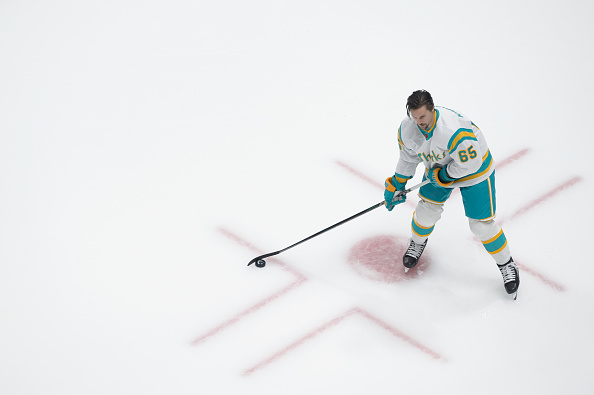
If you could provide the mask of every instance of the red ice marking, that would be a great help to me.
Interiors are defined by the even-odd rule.
[[[352,174],[372,185],[379,188],[384,189],[384,185],[358,171],[341,161],[336,161],[334,162],[348,171]]]
[[[557,282],[530,268],[524,265],[522,265],[516,262],[516,263],[521,270],[530,274],[537,278],[547,285],[557,290],[562,292],[565,291],[565,287]]]
[[[369,177],[357,170],[343,162],[336,159],[335,163],[342,167],[352,174],[372,185],[378,188],[384,189],[384,185]],[[495,169],[500,169],[514,162],[525,155],[529,152],[529,148],[525,148],[507,157],[500,161],[495,163]],[[407,201],[406,204],[410,206],[415,207],[417,202]],[[454,195],[459,193],[459,189],[457,188],[453,190]]]
[[[350,166],[342,161],[336,160],[335,163],[345,169],[352,174],[372,185],[378,188],[384,189],[384,185],[376,180],[371,178],[359,171]],[[524,156],[529,152],[529,149],[525,148],[511,155],[496,163],[495,168],[498,169],[502,168]]]
[[[264,360],[252,367],[248,369],[244,372],[244,375],[249,375],[259,370],[275,361],[282,356],[290,351],[295,349],[306,341],[315,337],[325,331],[329,328],[334,326],[341,322],[345,317],[354,313],[354,311],[352,310],[341,316],[335,318],[314,330],[298,340]]]
[[[343,162],[337,160],[335,163],[344,168],[352,174],[372,185],[383,190],[384,189],[385,189],[384,185],[356,170],[351,167]],[[416,202],[408,201],[406,201],[405,204],[415,207],[416,206]]]
[[[227,237],[233,240],[237,243],[252,250],[256,254],[260,255],[264,253],[263,251],[258,249],[251,244],[228,230],[223,228],[219,228],[220,232]],[[275,264],[281,267],[295,276],[304,280],[306,279],[304,275],[299,272],[276,258],[268,258],[267,261],[275,262]]]
[[[541,281],[547,285],[559,291],[565,291],[565,287],[537,271],[536,270],[515,261],[517,265],[521,270],[521,272],[525,272],[533,276]],[[484,250],[481,240],[477,236],[472,236],[472,239],[482,247],[480,248]]]
[[[198,337],[190,343],[192,345],[197,345],[202,342],[236,323],[244,317],[257,311],[266,305],[291,291],[299,286],[308,279],[305,276],[285,264],[274,257],[273,259],[268,259],[295,276],[296,280],[280,290],[268,296],[262,300],[241,312],[230,319],[224,322],[208,332]],[[252,245],[238,236],[227,230],[221,228],[219,231],[242,246],[248,247],[257,254],[262,254],[262,252],[258,250]]]
[[[373,280],[391,283],[419,277],[429,267],[429,261],[427,253],[422,256],[416,267],[405,273],[402,263],[402,258],[405,252],[409,242],[408,238],[397,236],[380,235],[364,239],[353,246],[350,251],[348,257],[348,262],[358,274]]]
[[[505,158],[501,161],[496,162],[495,165],[495,170],[498,170],[514,162],[525,155],[529,152],[529,149],[525,148]],[[460,189],[459,188],[455,188],[452,193],[452,195],[456,195],[460,193]]]
[[[361,314],[365,317],[387,330],[393,335],[403,340],[418,350],[423,352],[429,355],[435,359],[441,359],[442,357],[440,354],[432,350],[418,341],[410,337],[399,330],[389,325],[383,321],[364,310],[358,310],[357,312]]]
[[[198,337],[190,344],[194,346],[217,334],[223,330],[231,326],[236,323],[241,319],[250,314],[255,312],[271,302],[286,294],[300,285],[307,279],[301,278],[269,296],[259,302],[236,315],[230,319],[224,322],[208,332]]]
[[[532,201],[515,212],[508,219],[515,219],[520,216],[524,214],[544,201],[549,199],[557,194],[562,191],[574,185],[582,180],[582,177],[576,176],[562,184],[555,187],[547,193]]]
[[[512,163],[528,153],[529,149],[528,148],[524,148],[516,153],[511,155],[496,163],[495,168],[495,169],[499,169],[506,166],[511,163]]]
[[[254,366],[246,370],[243,374],[247,376],[269,365],[277,360],[281,357],[300,346],[307,341],[325,332],[326,330],[339,324],[346,318],[355,314],[358,314],[366,318],[383,328],[396,337],[404,341],[418,350],[430,356],[435,359],[441,359],[442,356],[416,340],[408,336],[399,330],[391,326],[364,310],[358,308],[354,308],[347,311],[346,313],[331,320],[302,337]]]

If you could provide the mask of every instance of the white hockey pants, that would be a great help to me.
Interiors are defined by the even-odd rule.
[[[468,218],[470,228],[473,234],[482,242],[484,247],[493,258],[497,264],[501,265],[507,263],[511,257],[509,247],[503,230],[497,225],[493,219],[485,221],[481,221]],[[440,218],[444,209],[443,204],[435,204],[420,200],[413,215],[412,224],[412,238],[415,243],[424,243],[433,230],[435,225]]]

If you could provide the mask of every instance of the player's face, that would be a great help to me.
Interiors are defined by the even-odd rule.
[[[422,130],[427,130],[433,125],[434,111],[428,110],[426,104],[420,108],[415,110],[411,110],[410,113],[413,119]]]

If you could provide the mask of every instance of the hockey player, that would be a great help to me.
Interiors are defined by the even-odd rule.
[[[430,183],[422,186],[419,191],[420,200],[412,217],[412,236],[403,258],[403,264],[406,271],[416,266],[427,244],[427,241],[443,211],[445,202],[450,196],[454,188],[459,187],[462,196],[465,214],[468,218],[471,231],[481,240],[485,248],[495,261],[502,275],[506,293],[516,296],[520,281],[518,268],[511,256],[509,248],[504,232],[494,221],[496,207],[495,186],[495,176],[492,157],[483,133],[468,117],[444,107],[436,107],[429,92],[420,89],[409,95],[406,106],[408,117],[403,120],[398,131],[398,141],[400,154],[394,175],[386,179],[384,196],[387,209],[391,211],[396,205],[405,201],[406,195],[399,196],[398,191],[404,190],[408,180],[412,178],[418,165],[423,162],[425,169],[423,180],[429,179]]]

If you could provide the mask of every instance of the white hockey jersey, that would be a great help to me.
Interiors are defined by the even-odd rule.
[[[447,108],[435,106],[434,122],[430,129],[426,131],[419,127],[414,120],[407,118],[403,120],[398,131],[398,140],[400,151],[400,157],[396,169],[396,177],[403,180],[412,178],[419,163],[423,163],[428,170],[436,164],[447,167],[447,172],[450,177],[456,179],[451,187],[462,187],[478,184],[490,176],[494,169],[493,162],[487,143],[480,129],[467,117]]]

